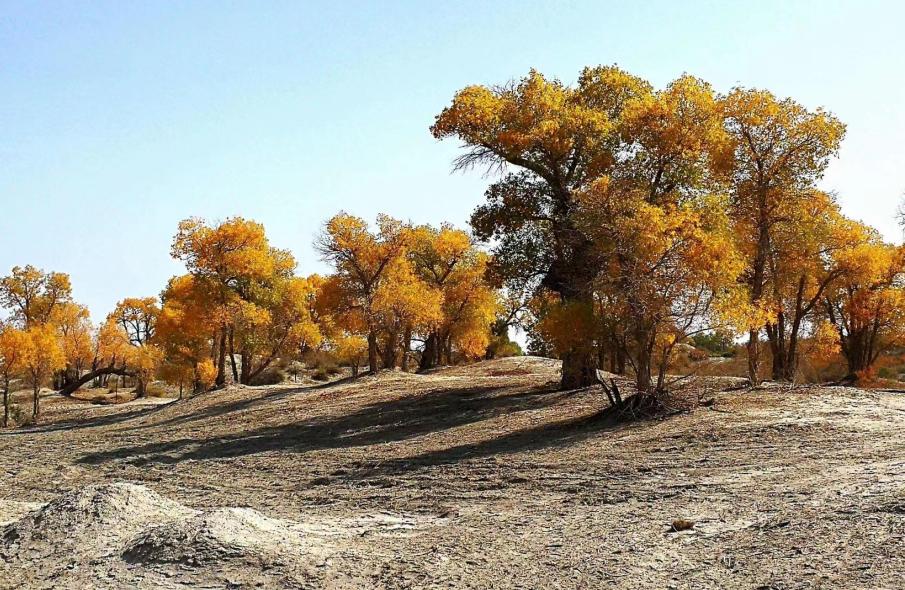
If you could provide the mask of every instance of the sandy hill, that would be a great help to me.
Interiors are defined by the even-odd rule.
[[[100,406],[47,397],[47,414],[36,427],[0,433],[0,588],[604,588],[898,588],[905,570],[905,396],[841,388],[765,388],[755,391],[714,389],[712,406],[662,420],[616,426],[594,417],[606,403],[600,391],[559,392],[555,390],[556,362],[528,357],[493,361],[421,375],[391,373],[319,386],[232,388],[165,405]],[[677,518],[694,525],[681,533],[669,530]]]

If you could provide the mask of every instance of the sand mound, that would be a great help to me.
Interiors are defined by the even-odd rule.
[[[254,510],[246,508],[222,508],[151,528],[138,535],[123,552],[123,557],[127,562],[157,563],[178,562],[192,565],[208,563],[228,559],[242,559],[265,565],[284,560],[285,556],[313,553],[321,553],[320,547],[305,542],[301,533],[292,529],[286,521],[269,518]]]
[[[210,583],[234,586],[261,584],[280,587],[306,584],[322,575],[317,568],[324,563],[331,545],[324,537],[307,533],[298,523],[270,518],[254,510],[246,508],[221,508],[208,511],[197,511],[165,498],[143,486],[125,483],[88,486],[68,493],[0,529],[0,588],[6,588],[5,580],[28,579],[31,586],[80,587],[87,583],[96,588],[188,588]]]
[[[92,485],[66,493],[43,507],[6,526],[3,530],[0,553],[4,558],[22,557],[33,558],[62,553],[99,555],[114,549],[123,541],[130,538],[151,523],[160,523],[193,515],[194,511],[167,499],[143,486],[122,482],[102,485]],[[27,556],[18,554],[26,552]]]

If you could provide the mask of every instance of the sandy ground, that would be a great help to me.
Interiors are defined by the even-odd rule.
[[[320,588],[902,588],[905,581],[905,395],[840,388],[769,388],[713,392],[714,405],[666,419],[616,426],[594,417],[606,400],[600,391],[556,392],[556,362],[523,357],[420,375],[394,373],[319,386],[234,388],[168,404],[103,406],[47,396],[38,426],[0,433],[0,523],[7,523],[0,548],[0,587],[7,588]],[[695,522],[690,531],[670,532],[676,518]]]

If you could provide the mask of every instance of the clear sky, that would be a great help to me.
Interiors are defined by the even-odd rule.
[[[302,273],[325,270],[310,246],[323,221],[340,209],[371,219],[379,212],[423,222],[465,224],[488,182],[480,173],[449,174],[457,145],[433,140],[427,129],[458,88],[474,83],[501,83],[533,68],[571,83],[583,66],[615,63],[661,86],[685,71],[707,79],[721,92],[740,85],[766,88],[812,107],[825,106],[849,125],[840,158],[831,165],[823,186],[838,192],[845,213],[878,226],[889,240],[901,240],[894,214],[905,185],[905,2],[730,2],[568,2],[564,1],[402,2],[21,2],[0,3],[0,273],[26,263],[71,274],[76,299],[89,305],[96,320],[102,319],[119,298],[157,294],[181,265],[169,259],[169,246],[179,220],[194,215],[216,220],[239,214],[263,222],[274,245],[294,250]]]

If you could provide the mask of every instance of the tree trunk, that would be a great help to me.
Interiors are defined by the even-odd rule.
[[[666,382],[666,374],[669,364],[669,360],[672,354],[673,346],[671,345],[662,350],[662,357],[658,369],[658,374],[656,386],[656,391],[664,391]]]
[[[412,339],[411,329],[407,328],[404,332],[403,336],[402,349],[401,370],[407,373],[410,352],[411,346],[411,337]]]
[[[862,373],[871,367],[871,352],[868,345],[868,329],[862,328],[848,334],[843,344],[842,349],[847,362],[848,370],[847,381],[856,381]]]
[[[39,415],[40,410],[39,395],[40,386],[38,384],[37,380],[35,380],[35,384],[33,386],[33,413],[32,417],[35,418]]]
[[[253,369],[250,369],[243,383],[251,384],[253,380],[271,365],[275,357],[271,356],[266,359],[257,367]],[[249,366],[251,365],[251,361],[249,361]]]
[[[747,353],[748,375],[749,381],[752,386],[757,386],[760,382],[758,374],[759,368],[759,353],[758,330],[753,329],[749,331],[749,337],[747,345]]]
[[[9,421],[9,379],[4,379],[4,386],[3,401],[4,411],[3,426],[4,428],[8,427]]]
[[[240,354],[241,366],[241,371],[239,379],[240,383],[248,385],[253,377],[251,369],[252,369],[251,364],[252,366],[251,356],[248,352],[243,350]]]
[[[653,346],[653,336],[643,331],[637,339],[638,350],[635,365],[636,388],[639,395],[644,395],[650,393],[652,389],[651,372],[652,368]]]
[[[560,355],[562,359],[562,374],[560,384],[560,390],[576,389],[590,386],[598,383],[597,370],[597,359],[592,342],[573,343],[570,349],[565,351]],[[593,309],[593,298],[589,291],[587,294],[574,293],[569,297],[563,297],[563,303],[567,304],[571,303],[584,304]]]
[[[224,386],[226,380],[225,367],[227,343],[227,330],[223,327],[220,332],[219,343],[217,354],[217,373],[215,383],[218,386]]]
[[[561,355],[562,357],[562,373],[560,385],[560,389],[565,390],[582,388],[597,383],[596,369],[596,360],[592,350],[585,348],[576,348]]]
[[[99,377],[105,377],[111,375],[122,375],[129,374],[125,368],[108,366],[96,369],[82,376],[78,379],[71,382],[62,389],[57,392],[60,394],[69,397],[82,386],[91,381]]]
[[[758,238],[753,264],[753,273],[750,284],[751,288],[751,303],[757,305],[759,304],[763,295],[765,274],[768,253],[770,249],[770,238],[767,207],[767,188],[761,185],[758,189],[759,213],[757,230]],[[759,361],[758,330],[751,329],[749,333],[749,340],[747,348],[748,358],[748,375],[751,386],[756,386],[760,384],[759,371]]]
[[[396,335],[391,333],[387,337],[383,350],[383,368],[388,369],[392,369],[396,366],[397,340]]]
[[[368,334],[367,341],[368,339],[368,351],[369,373],[372,374],[377,374],[378,370],[378,361],[377,338],[376,332],[372,329]]]
[[[234,333],[233,328],[230,328],[229,333],[229,354],[230,360],[233,379],[234,384],[240,382],[235,356],[234,343]],[[243,366],[244,369],[244,363]]]
[[[419,364],[418,371],[425,371],[434,368],[436,365],[437,347],[438,336],[436,331],[432,331],[425,341],[424,347]]]

